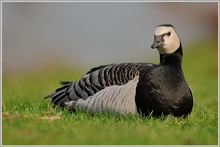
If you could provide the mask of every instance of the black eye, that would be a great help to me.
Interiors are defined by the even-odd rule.
[[[168,32],[167,34],[168,38],[171,34],[171,32]]]

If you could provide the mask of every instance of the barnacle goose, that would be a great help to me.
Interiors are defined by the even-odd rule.
[[[157,117],[162,115],[167,115],[171,114],[174,116],[186,116],[191,113],[193,106],[193,97],[191,89],[185,80],[182,68],[182,49],[181,42],[173,26],[169,24],[163,24],[156,27],[154,35],[154,41],[151,47],[153,49],[157,49],[160,56],[160,61],[159,65],[150,63],[127,63],[103,65],[98,67],[92,68],[87,74],[77,81],[73,82],[60,82],[63,86],[47,96],[48,97],[52,98],[52,103],[68,109],[72,111],[79,109],[87,111],[91,113],[101,112],[129,114],[140,114],[143,116],[151,115]]]

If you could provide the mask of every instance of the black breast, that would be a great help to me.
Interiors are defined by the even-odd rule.
[[[162,66],[158,66],[160,67],[153,69],[150,73],[149,71],[144,74],[140,77],[139,83],[137,86],[136,103],[138,111],[138,112],[143,114],[144,115],[148,115],[150,114],[157,117],[163,114],[165,115],[172,114],[175,116],[184,116],[189,114],[192,110],[193,100],[191,91],[187,83],[181,70],[175,68]]]

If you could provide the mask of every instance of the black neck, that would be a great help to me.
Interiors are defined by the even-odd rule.
[[[183,56],[182,47],[180,43],[180,46],[174,53],[170,54],[160,54],[160,65],[165,65],[179,67],[181,68],[182,62],[182,54]]]

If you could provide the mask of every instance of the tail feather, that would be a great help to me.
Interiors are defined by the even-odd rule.
[[[55,91],[57,92],[61,90],[66,89],[73,83],[71,82],[60,82],[60,84],[64,86],[61,87],[56,89]]]
[[[68,85],[72,84],[72,82],[66,81],[60,81],[60,84],[63,85]]]
[[[65,107],[65,102],[69,102],[70,101],[66,92],[69,87],[72,83],[73,82],[61,82],[59,83],[63,85],[63,86],[55,90],[56,91],[52,93],[45,97],[46,100],[46,98],[50,98],[53,100],[50,102],[56,105],[58,105],[62,107]]]
[[[51,98],[52,98],[52,96],[57,92],[54,92],[50,94],[45,97],[44,98],[44,99]]]
[[[66,95],[64,90],[62,91],[61,91],[58,93],[59,92],[55,93],[55,94],[52,98],[52,103],[54,103],[56,105],[60,104],[60,102]]]

